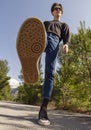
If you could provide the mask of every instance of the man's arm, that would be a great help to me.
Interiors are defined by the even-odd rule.
[[[63,23],[62,28],[62,32],[63,46],[63,51],[65,54],[68,53],[69,47],[69,45],[70,33],[68,25],[65,23]]]

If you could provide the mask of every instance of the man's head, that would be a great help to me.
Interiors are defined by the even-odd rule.
[[[61,4],[59,3],[54,3],[51,7],[51,13],[53,14],[54,11],[60,11],[62,15],[63,13],[63,8]]]

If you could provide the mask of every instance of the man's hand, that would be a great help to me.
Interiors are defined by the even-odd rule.
[[[69,49],[67,44],[64,44],[63,47],[63,52],[64,54],[68,53],[68,49]]]

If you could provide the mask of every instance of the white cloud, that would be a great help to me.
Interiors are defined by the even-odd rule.
[[[17,88],[19,85],[19,81],[16,80],[11,78],[9,81],[9,83],[12,89],[13,88]]]

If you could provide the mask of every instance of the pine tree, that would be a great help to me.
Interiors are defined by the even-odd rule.
[[[11,99],[10,90],[11,92],[10,86],[8,80],[11,78],[7,76],[8,70],[9,72],[8,62],[5,60],[0,60],[0,100],[7,100]]]
[[[19,77],[21,80],[21,84],[18,89],[18,96],[16,100],[16,101],[28,104],[32,104],[35,105],[39,104],[41,100],[42,92],[41,93],[42,89],[43,80],[42,76],[43,72],[42,74],[42,68],[41,70],[42,66],[41,64],[40,69],[40,74],[39,81],[37,83],[33,84],[27,84],[25,83],[23,78],[22,71],[20,73]]]
[[[91,101],[90,103],[91,97],[91,29],[85,27],[85,22],[83,21],[84,22],[80,22],[80,27],[78,28],[78,32],[75,34],[71,34],[71,38],[70,40],[71,44],[69,47],[69,53],[65,55],[61,53],[61,56],[59,52],[59,54],[58,58],[60,66],[61,66],[58,70],[56,75],[55,82],[54,91],[56,96],[56,90],[60,89],[60,91],[57,91],[57,95],[60,95],[56,98],[55,102],[57,99],[57,104],[55,104],[59,106],[61,105],[66,108],[69,107],[73,107],[78,109],[91,110]],[[54,98],[55,100],[55,95]]]

